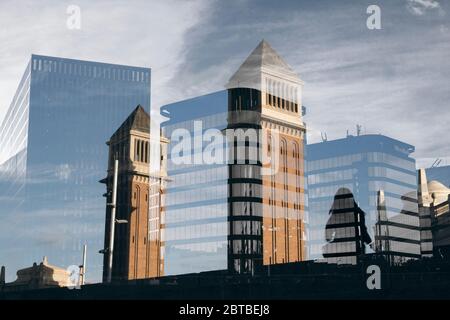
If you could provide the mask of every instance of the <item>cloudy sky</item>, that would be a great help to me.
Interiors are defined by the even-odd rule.
[[[448,76],[450,72],[450,1],[425,0],[347,1],[286,1],[250,0],[220,1],[216,0],[112,1],[23,1],[1,0],[0,8],[0,120],[8,107],[31,53],[150,67],[153,69],[152,85],[153,103],[158,105],[222,89],[227,80],[262,38],[266,39],[305,80],[304,103],[308,109],[307,120],[310,142],[320,141],[320,132],[326,132],[329,140],[345,136],[347,128],[353,134],[357,123],[363,125],[363,133],[382,133],[415,145],[419,164],[425,164],[439,157],[443,158],[450,155],[449,139],[445,127],[450,115]],[[367,7],[376,3],[381,9],[381,30],[369,30],[366,25]],[[81,30],[67,29],[67,7],[74,4],[81,8]]]

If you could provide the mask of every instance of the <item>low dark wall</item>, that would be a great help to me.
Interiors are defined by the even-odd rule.
[[[96,284],[84,286],[80,289],[57,288],[15,292],[0,292],[0,299],[60,299],[65,300],[128,299],[175,300],[219,300],[223,299],[232,300],[286,299],[290,300],[297,299],[450,299],[450,264],[446,262],[423,261],[405,266],[395,268],[380,264],[381,272],[381,289],[369,290],[367,286],[367,266],[374,265],[373,261],[356,266],[348,267],[339,267],[331,265],[315,265],[311,263],[302,263],[281,265],[262,270],[260,274],[253,276],[245,276],[231,275],[224,271],[165,277],[157,280],[149,279],[110,284]]]

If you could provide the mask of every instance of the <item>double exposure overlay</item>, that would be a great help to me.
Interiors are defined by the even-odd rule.
[[[193,1],[137,1],[133,4],[79,1],[67,7],[42,1],[43,16],[37,21],[32,3],[6,1],[0,5],[0,41],[6,44],[0,53],[0,181],[0,299],[138,299],[173,300],[208,299],[253,300],[450,298],[450,148],[444,125],[450,116],[448,84],[450,43],[449,3],[438,0],[409,0],[369,2],[251,1],[221,2]],[[32,21],[43,27],[34,33],[25,28]],[[23,14],[24,26],[14,23]],[[56,15],[62,10],[62,18],[57,20],[49,12]]]

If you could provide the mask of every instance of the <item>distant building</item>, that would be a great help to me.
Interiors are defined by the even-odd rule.
[[[431,203],[433,202],[431,196],[428,191],[428,182],[426,177],[426,173],[424,169],[420,169],[418,172],[418,192],[417,190],[420,228],[421,236],[421,253],[422,257],[428,257],[428,258],[433,256],[433,246],[432,223],[433,217],[431,208],[430,207]]]
[[[440,165],[442,166],[438,166],[425,169],[428,180],[431,181],[435,180],[438,181],[447,187],[450,187],[450,165]]]
[[[32,290],[49,288],[54,287],[67,287],[73,285],[70,277],[70,273],[68,270],[51,265],[48,262],[47,257],[44,257],[43,261],[39,265],[34,263],[32,267],[22,269],[17,271],[17,280],[10,283],[0,283],[0,291],[8,292],[13,291]]]
[[[401,263],[407,260],[421,257],[420,229],[417,198],[417,185],[415,160],[409,156],[414,150],[413,146],[382,135],[362,135],[360,136],[348,136],[347,138],[307,145],[308,210],[309,218],[309,243],[311,258],[339,264],[354,264],[358,262],[358,256],[365,253],[377,252],[387,257],[394,264]]]
[[[162,114],[171,118],[163,126],[165,136],[169,138],[180,129],[186,130],[193,141],[188,150],[187,163],[175,163],[171,157],[180,147],[172,138],[169,147],[168,175],[171,179],[167,186],[166,219],[166,255],[165,261],[167,274],[176,274],[225,269],[237,273],[253,273],[259,266],[300,261],[305,260],[307,255],[306,249],[304,153],[305,126],[302,120],[302,82],[298,76],[266,41],[262,41],[254,50],[231,78],[225,90],[163,106]],[[212,163],[203,162],[204,147],[195,145],[195,139],[205,139],[211,128],[223,131],[224,138],[219,141],[199,141],[207,144],[212,143],[226,155],[236,155],[243,149],[243,158],[237,160],[233,158]],[[279,163],[263,163],[261,158],[252,159],[254,149],[265,152],[274,159],[279,159]],[[258,137],[253,142],[247,134],[253,129],[257,132],[263,131],[269,138],[265,141]],[[241,142],[237,136],[229,137],[227,132],[242,133],[246,140]],[[262,173],[264,169],[273,169],[273,174],[267,175]]]
[[[428,246],[433,256],[439,258],[450,259],[450,188],[448,188],[438,181],[434,180],[428,182],[425,169],[419,169],[419,178],[421,183],[419,185],[419,210],[429,217],[426,226],[427,226],[426,230],[429,234],[428,238],[430,243]]]
[[[110,232],[114,168],[115,159],[119,161],[116,213],[116,219],[124,223],[116,223],[115,230],[112,278],[130,280],[157,277],[164,275],[164,244],[162,231],[164,227],[164,192],[166,181],[167,146],[168,140],[162,136],[156,147],[161,148],[160,169],[155,175],[150,172],[151,145],[150,128],[150,116],[145,111],[142,106],[138,106],[129,116],[111,137],[108,143],[109,148],[108,175],[102,182],[107,185],[107,205],[105,225],[105,249],[103,278],[105,282],[107,276],[108,256]]]
[[[2,205],[0,209],[0,261],[7,260],[11,268],[18,269],[30,261],[36,260],[45,253],[53,256],[57,265],[71,265],[78,259],[84,243],[99,249],[102,245],[103,207],[102,188],[98,181],[107,169],[107,153],[104,147],[105,137],[109,137],[136,105],[140,104],[148,111],[150,107],[150,69],[36,55],[32,55],[12,102],[0,126],[0,197]],[[91,281],[100,281],[102,268],[101,257],[93,250],[89,255]]]

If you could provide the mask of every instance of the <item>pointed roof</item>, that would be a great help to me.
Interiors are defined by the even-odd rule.
[[[429,207],[430,205],[433,201],[430,195],[429,191],[427,178],[425,169],[421,168],[420,170],[419,168],[418,185],[418,201],[419,205],[426,207]]]
[[[113,135],[114,136],[120,133],[126,133],[130,131],[130,130],[134,130],[149,133],[150,131],[150,117],[148,113],[144,109],[140,104],[135,109],[122,124],[116,131]]]
[[[450,189],[440,182],[435,180],[433,180],[428,183],[428,189],[430,193],[441,193],[450,194]]]
[[[270,45],[268,42],[263,39],[242,64],[232,77],[230,79],[226,87],[229,89],[239,87],[248,87],[256,89],[261,89],[261,73],[264,72],[298,83],[302,83],[298,75],[280,56]]]
[[[431,196],[433,200],[433,205],[438,205],[445,202],[449,200],[450,194],[450,189],[438,181],[434,180],[428,183],[428,189]]]

